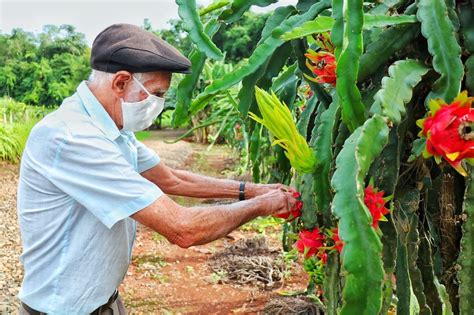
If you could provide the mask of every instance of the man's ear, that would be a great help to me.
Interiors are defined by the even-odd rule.
[[[112,81],[112,87],[111,85],[112,90],[117,97],[122,98],[123,98],[126,89],[129,84],[132,84],[132,75],[130,72],[123,70],[116,72],[115,74]]]

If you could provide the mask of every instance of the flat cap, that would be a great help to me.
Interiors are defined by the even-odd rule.
[[[125,70],[134,73],[161,71],[179,73],[191,73],[191,62],[176,49],[165,41],[151,33],[137,26],[129,24],[114,24],[102,31],[95,39],[92,46],[90,63],[93,69],[110,73],[114,73],[121,70]]]

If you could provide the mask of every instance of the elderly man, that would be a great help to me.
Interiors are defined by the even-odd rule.
[[[148,128],[163,108],[163,96],[169,87],[172,72],[189,73],[191,63],[174,48],[152,34],[132,25],[116,24],[106,29],[96,37],[91,52],[91,64],[93,72],[89,81],[80,83],[75,94],[65,100],[59,109],[47,116],[35,126],[30,135],[22,158],[18,191],[18,212],[23,244],[22,260],[25,274],[19,297],[22,302],[21,314],[125,314],[125,310],[116,289],[123,279],[130,262],[137,221],[163,235],[172,243],[185,248],[210,242],[224,236],[241,225],[258,216],[283,214],[289,212],[296,203],[290,188],[280,185],[262,185],[211,178],[167,167],[156,153],[135,139],[133,132]],[[185,208],[176,203],[165,194],[205,198],[231,198],[248,199],[234,204]]]

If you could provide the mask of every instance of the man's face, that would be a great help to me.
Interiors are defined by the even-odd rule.
[[[172,74],[168,72],[154,72],[145,75],[145,79],[143,85],[147,90],[150,94],[155,95],[159,97],[163,97],[169,88],[171,82],[171,78]],[[127,102],[137,102],[145,99],[149,96],[144,89],[134,80],[132,79],[127,85],[125,90],[123,99]]]

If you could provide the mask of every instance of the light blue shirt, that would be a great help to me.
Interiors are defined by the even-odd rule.
[[[164,193],[154,184],[142,177],[140,173],[157,165],[160,160],[157,154],[138,141],[132,132],[120,131],[83,81],[74,95],[64,100],[59,109],[48,115],[34,127],[29,137],[22,157],[18,190],[18,215],[23,245],[23,252],[20,258],[24,266],[24,278],[19,296],[22,301],[36,310],[50,314],[87,314],[104,304],[123,280],[129,265],[136,229],[136,222],[128,217],[151,204]]]

